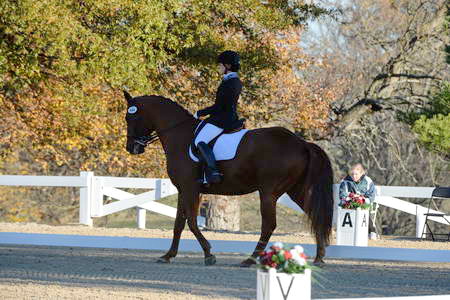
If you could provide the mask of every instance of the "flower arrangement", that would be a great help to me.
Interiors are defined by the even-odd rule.
[[[355,209],[359,208],[364,209],[369,209],[371,205],[370,204],[365,197],[356,193],[349,193],[349,194],[346,198],[341,201],[340,206],[345,209]]]
[[[259,267],[264,270],[268,270],[272,268],[275,268],[277,272],[292,274],[297,273],[304,273],[305,269],[310,269],[312,268],[308,263],[306,259],[307,257],[302,246],[297,245],[292,248],[285,248],[282,242],[276,242],[271,246],[269,251],[261,251],[256,259],[256,261]]]

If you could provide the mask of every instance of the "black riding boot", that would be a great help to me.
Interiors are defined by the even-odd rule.
[[[207,166],[206,171],[206,179],[207,183],[220,183],[222,180],[223,174],[220,173],[217,168],[216,163],[215,157],[212,150],[210,148],[207,144],[203,142],[199,142],[197,146],[198,149],[203,161],[206,165]]]

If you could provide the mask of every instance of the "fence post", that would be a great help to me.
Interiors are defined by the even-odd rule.
[[[103,178],[93,176],[92,178],[91,193],[92,194],[91,199],[91,217],[99,217],[103,216],[103,200],[104,196],[103,192],[104,186],[104,182]]]
[[[424,232],[425,233],[426,233],[425,220],[424,212],[425,214],[427,211],[427,209],[421,206],[417,205],[416,206],[416,238],[422,238]]]
[[[146,227],[146,209],[141,208],[137,207],[136,209],[137,215],[137,224],[139,229],[145,229]]]
[[[82,171],[79,176],[83,179],[85,186],[80,188],[80,201],[79,220],[80,224],[88,225],[89,226],[93,226],[93,221],[91,217],[92,192],[92,186],[93,176],[94,176],[93,172],[89,172]]]
[[[333,211],[333,218],[332,222],[333,226],[337,229],[338,224],[337,226],[338,219],[337,214],[338,216],[338,210],[340,201],[339,196],[339,184],[333,184]]]

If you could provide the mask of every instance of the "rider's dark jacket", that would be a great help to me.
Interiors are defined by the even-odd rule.
[[[217,90],[215,104],[197,112],[198,117],[210,115],[205,121],[226,130],[233,130],[241,126],[238,119],[237,110],[237,104],[242,88],[242,84],[237,74],[233,72],[226,75],[225,76]]]

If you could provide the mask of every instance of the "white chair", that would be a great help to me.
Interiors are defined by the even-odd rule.
[[[378,211],[379,205],[377,202],[373,202],[371,207],[369,211],[370,221],[372,223],[372,227],[375,229],[376,237],[377,238],[380,236],[376,222],[377,213]],[[372,240],[372,235],[371,238]]]

